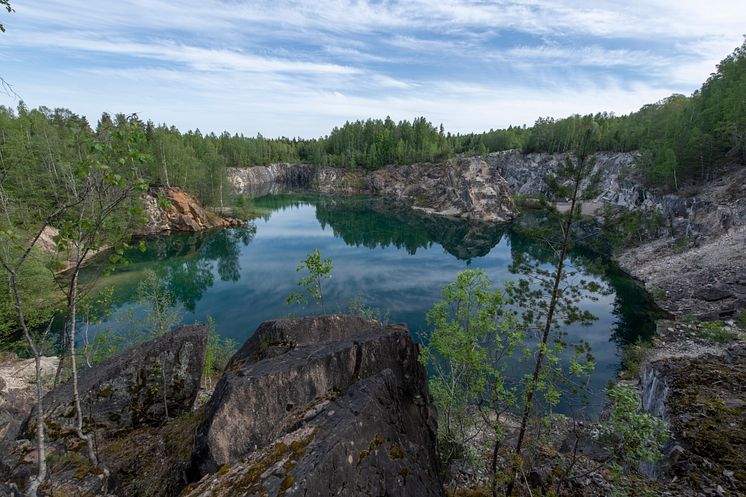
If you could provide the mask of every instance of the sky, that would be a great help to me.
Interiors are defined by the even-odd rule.
[[[741,43],[746,32],[746,5],[743,0],[549,1],[545,0],[479,1],[428,0],[385,1],[321,0],[309,1],[163,0],[11,0],[15,13],[0,12],[6,32],[0,34],[0,75],[29,106],[65,107],[95,123],[102,112],[136,114],[144,119],[208,133],[226,131],[248,135],[318,137],[349,120],[390,117],[397,121],[422,116],[454,133],[477,132],[514,125],[532,124],[538,117],[607,111],[622,115],[675,93],[691,94],[715,69],[716,64]],[[15,106],[18,101],[12,92],[0,93],[0,105]]]

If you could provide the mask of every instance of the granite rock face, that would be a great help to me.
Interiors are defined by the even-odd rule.
[[[19,359],[13,355],[9,355],[0,359],[0,440],[14,440],[22,423],[30,412],[32,406],[36,400],[35,375],[35,359]],[[47,392],[53,382],[55,373],[59,362],[59,358],[42,356],[40,364],[43,392]]]
[[[109,432],[134,428],[145,425],[160,424],[166,419],[191,410],[200,385],[202,366],[207,340],[207,328],[203,324],[184,327],[126,351],[93,368],[80,371],[78,379],[81,405],[85,414],[85,429],[105,429]],[[72,386],[69,382],[49,392],[44,398],[48,436],[52,441],[73,431],[75,420]],[[27,420],[22,431],[26,438],[33,439],[35,419],[33,414]]]
[[[507,182],[496,170],[479,157],[462,157],[439,164],[417,164],[409,166],[388,167],[370,173],[365,177],[366,189],[371,193],[392,198],[428,213],[475,220],[495,222],[509,222],[517,213]]]
[[[145,207],[145,211],[148,221],[139,231],[138,235],[154,235],[172,231],[195,232],[210,229],[244,225],[240,219],[226,217],[206,209],[198,200],[180,188],[174,187],[154,187],[142,196]]]
[[[398,166],[390,166],[371,172],[356,171],[322,166],[312,173],[306,165],[277,164],[263,168],[234,169],[230,171],[230,180],[239,193],[253,194],[265,184],[303,186],[326,194],[371,194],[393,199],[401,205],[418,209],[431,214],[460,218],[493,222],[508,222],[517,214],[508,185],[496,170],[479,157],[461,157],[441,163],[426,163]]]
[[[231,360],[208,405],[205,420],[197,431],[192,459],[192,471],[203,479],[186,494],[192,496],[284,495],[288,496],[363,495],[383,496],[442,495],[435,444],[436,420],[430,398],[424,369],[418,360],[418,349],[403,326],[383,326],[379,323],[354,317],[332,316],[267,321]]]
[[[530,196],[545,196],[551,200],[560,200],[550,198],[549,187],[545,180],[549,176],[555,175],[558,169],[568,158],[567,154],[559,154],[538,153],[524,154],[517,150],[489,153],[483,159],[486,163],[505,179],[511,191],[515,194]],[[633,180],[628,180],[628,173],[635,168],[635,162],[639,154],[630,153],[599,152],[594,154],[595,162],[592,175],[598,174],[600,182],[597,186],[600,192],[597,200],[629,208],[637,207],[646,200],[646,192]],[[581,186],[583,192],[589,185],[591,180],[585,180]],[[577,160],[572,155],[570,160]]]
[[[312,166],[305,164],[295,164],[279,163],[266,166],[260,166],[245,168],[229,168],[229,179],[235,190],[253,197],[276,193],[282,193],[288,189],[299,188],[306,188],[311,181],[312,173]]]

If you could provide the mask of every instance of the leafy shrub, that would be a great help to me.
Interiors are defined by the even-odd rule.
[[[665,422],[649,413],[641,411],[637,392],[633,386],[625,384],[618,384],[608,387],[606,391],[610,401],[609,417],[600,425],[601,438],[608,446],[615,459],[624,465],[638,467],[641,463],[657,461],[660,457],[663,444],[670,438],[669,430]]]
[[[620,374],[620,378],[630,380],[635,379],[639,376],[641,364],[650,349],[650,344],[639,339],[634,343],[630,343],[623,346],[622,351],[622,360],[623,370]]]

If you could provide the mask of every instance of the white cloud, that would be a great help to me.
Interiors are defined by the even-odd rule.
[[[83,2],[79,0],[61,0],[15,3],[16,13],[2,20],[9,31],[0,37],[4,76],[31,105],[66,106],[95,120],[101,111],[141,113],[143,117],[205,131],[231,130],[251,134],[317,136],[346,120],[391,115],[395,120],[423,115],[453,131],[477,131],[510,124],[530,124],[539,116],[604,111],[625,113],[675,92],[689,93],[700,85],[719,61],[739,43],[746,21],[742,0],[698,2],[656,0],[627,2],[558,0],[432,1],[285,0],[244,2],[213,0],[122,0],[115,2]],[[13,101],[0,95],[0,104]]]

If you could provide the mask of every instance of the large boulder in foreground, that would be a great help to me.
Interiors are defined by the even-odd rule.
[[[424,368],[418,361],[418,349],[404,326],[384,326],[377,322],[354,317],[332,316],[270,321],[262,324],[254,335],[231,360],[207,407],[206,419],[197,431],[191,465],[198,476],[207,475],[186,495],[237,496],[266,495],[341,496],[441,496],[443,487],[439,481],[435,439],[436,421],[428,390]]]
[[[191,410],[200,386],[201,374],[207,340],[207,327],[202,324],[184,327],[128,350],[90,369],[82,370],[78,377],[78,387],[86,430],[102,428],[109,432],[162,423],[166,419]],[[53,439],[63,436],[74,430],[75,416],[72,384],[68,382],[49,392],[44,398],[48,436]],[[25,425],[24,433],[27,438],[32,438],[35,417],[32,413]]]

